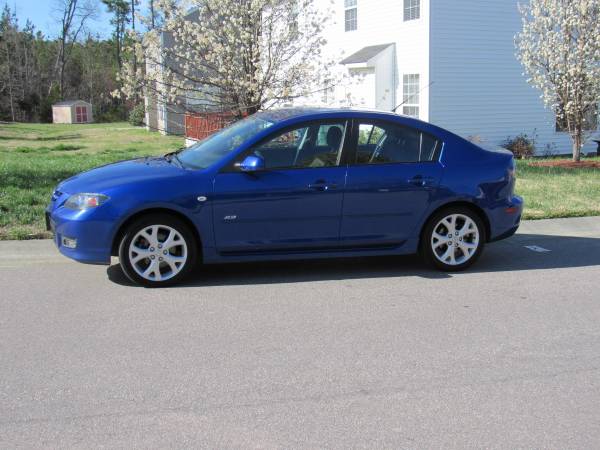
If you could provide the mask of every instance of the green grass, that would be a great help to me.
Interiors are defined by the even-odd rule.
[[[181,137],[163,136],[155,132],[149,132],[142,128],[133,127],[127,123],[78,125],[46,124],[0,124],[0,239],[24,239],[50,236],[45,230],[44,211],[53,189],[60,181],[86,169],[112,162],[142,156],[163,154],[182,146],[184,141]]]
[[[41,124],[0,124],[0,239],[22,239],[46,237],[43,213],[53,189],[59,182],[81,171],[107,163],[141,156],[163,154],[181,146],[184,140],[179,137],[165,136],[123,123],[77,125]],[[517,193],[523,196],[526,204],[524,218],[531,219],[600,215],[600,170],[534,167],[527,161],[518,161],[517,182]]]
[[[573,169],[549,167],[537,167],[530,165],[530,161],[524,161],[518,161],[516,192],[525,199],[524,219],[533,219],[575,217],[600,215],[600,169]],[[588,158],[585,160],[598,160],[598,158]]]

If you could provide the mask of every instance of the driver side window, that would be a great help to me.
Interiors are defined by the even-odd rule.
[[[264,159],[265,169],[304,168],[329,167],[338,165],[346,131],[346,121],[329,121],[303,124],[291,129],[280,132],[253,148],[252,153]]]

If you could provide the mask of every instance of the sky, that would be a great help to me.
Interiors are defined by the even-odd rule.
[[[24,26],[27,19],[31,20],[37,29],[42,31],[47,37],[57,37],[59,29],[58,22],[52,17],[56,17],[55,10],[56,0],[0,0],[2,7],[7,4],[11,10],[16,11],[20,26]],[[88,22],[88,29],[94,34],[100,34],[100,36],[106,38],[110,36],[112,32],[112,27],[110,23],[110,17],[100,0],[92,0],[96,2],[98,12],[96,20]]]

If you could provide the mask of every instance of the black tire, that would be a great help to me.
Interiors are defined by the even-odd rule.
[[[478,214],[468,207],[455,206],[442,209],[431,216],[424,228],[421,237],[420,253],[425,262],[432,267],[442,271],[451,272],[463,271],[473,265],[479,258],[484,250],[486,239],[486,230],[483,222],[481,218]],[[432,242],[434,230],[445,217],[456,215],[466,216],[471,219],[477,228],[478,238],[475,251],[462,263],[453,264],[445,263],[436,256]],[[448,245],[444,246],[440,246],[437,251],[441,253],[445,253],[445,249],[449,251]],[[456,254],[464,256],[464,251],[456,249],[454,254]],[[473,237],[465,238],[465,243],[473,245],[473,242],[466,242]]]
[[[140,285],[148,287],[162,287],[171,286],[184,280],[197,265],[199,256],[199,245],[194,234],[188,225],[177,217],[166,214],[149,214],[138,219],[131,223],[125,231],[120,241],[118,253],[121,267],[125,275],[133,282]],[[130,259],[130,254],[129,250],[131,242],[144,228],[148,229],[156,225],[169,227],[177,231],[185,242],[185,247],[187,247],[187,257],[182,265],[178,266],[179,272],[169,278],[160,280],[151,280],[143,277],[135,270]],[[167,274],[172,273],[166,265],[166,263],[157,263],[162,265],[160,271],[164,271],[167,267]],[[150,259],[145,259],[145,263],[150,263]]]

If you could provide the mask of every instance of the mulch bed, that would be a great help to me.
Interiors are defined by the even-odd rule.
[[[530,166],[543,167],[554,167],[572,169],[600,169],[600,161],[586,161],[574,162],[570,160],[548,160],[540,162],[533,162],[529,163]]]

